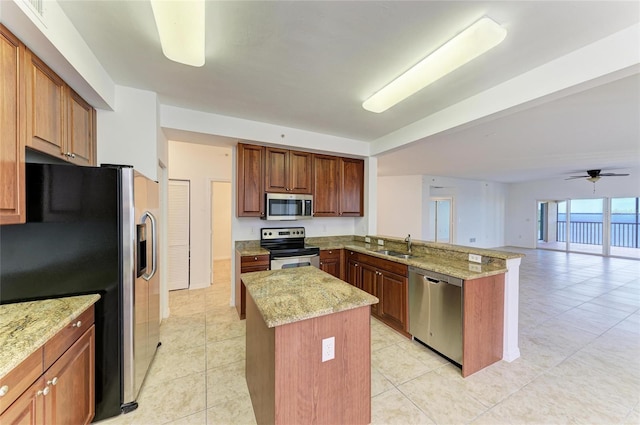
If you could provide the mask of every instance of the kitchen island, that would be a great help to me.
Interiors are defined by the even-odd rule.
[[[370,305],[377,303],[378,299],[314,267],[302,267],[241,274],[241,278],[247,289],[246,323],[246,378],[257,422],[278,424],[293,423],[334,423],[367,424],[371,422],[370,329]]]

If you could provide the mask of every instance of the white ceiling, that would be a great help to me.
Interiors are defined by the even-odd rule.
[[[472,1],[389,1],[207,2],[206,66],[197,69],[169,61],[162,55],[150,5],[147,1],[62,1],[60,5],[116,84],[158,92],[160,103],[370,142],[584,46],[640,22],[640,1],[601,1],[502,1],[494,2]],[[379,155],[379,175],[426,174],[509,182],[546,178],[589,168],[618,169],[640,166],[640,79],[637,74],[491,120],[443,132]],[[508,29],[507,39],[499,46],[380,115],[362,109],[361,103],[385,84],[483,15],[488,15]]]

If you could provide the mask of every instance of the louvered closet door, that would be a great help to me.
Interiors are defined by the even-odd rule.
[[[186,180],[170,180],[168,188],[169,193],[168,202],[168,290],[188,289],[189,285],[190,227],[190,182]]]

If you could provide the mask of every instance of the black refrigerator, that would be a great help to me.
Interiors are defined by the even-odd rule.
[[[80,167],[72,165],[28,163],[26,167],[26,206],[27,224],[0,226],[0,304],[76,295],[97,293],[102,296],[95,306],[96,352],[96,411],[94,422],[134,410],[139,390],[159,344],[160,309],[157,236],[158,222],[158,185],[130,167],[110,165],[99,167]]]

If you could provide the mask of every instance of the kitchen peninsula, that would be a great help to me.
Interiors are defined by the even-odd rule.
[[[370,306],[377,303],[378,299],[314,267],[301,267],[241,274],[241,278],[247,289],[246,310],[246,378],[256,418],[258,423],[336,423],[367,424],[371,422],[370,329]]]

